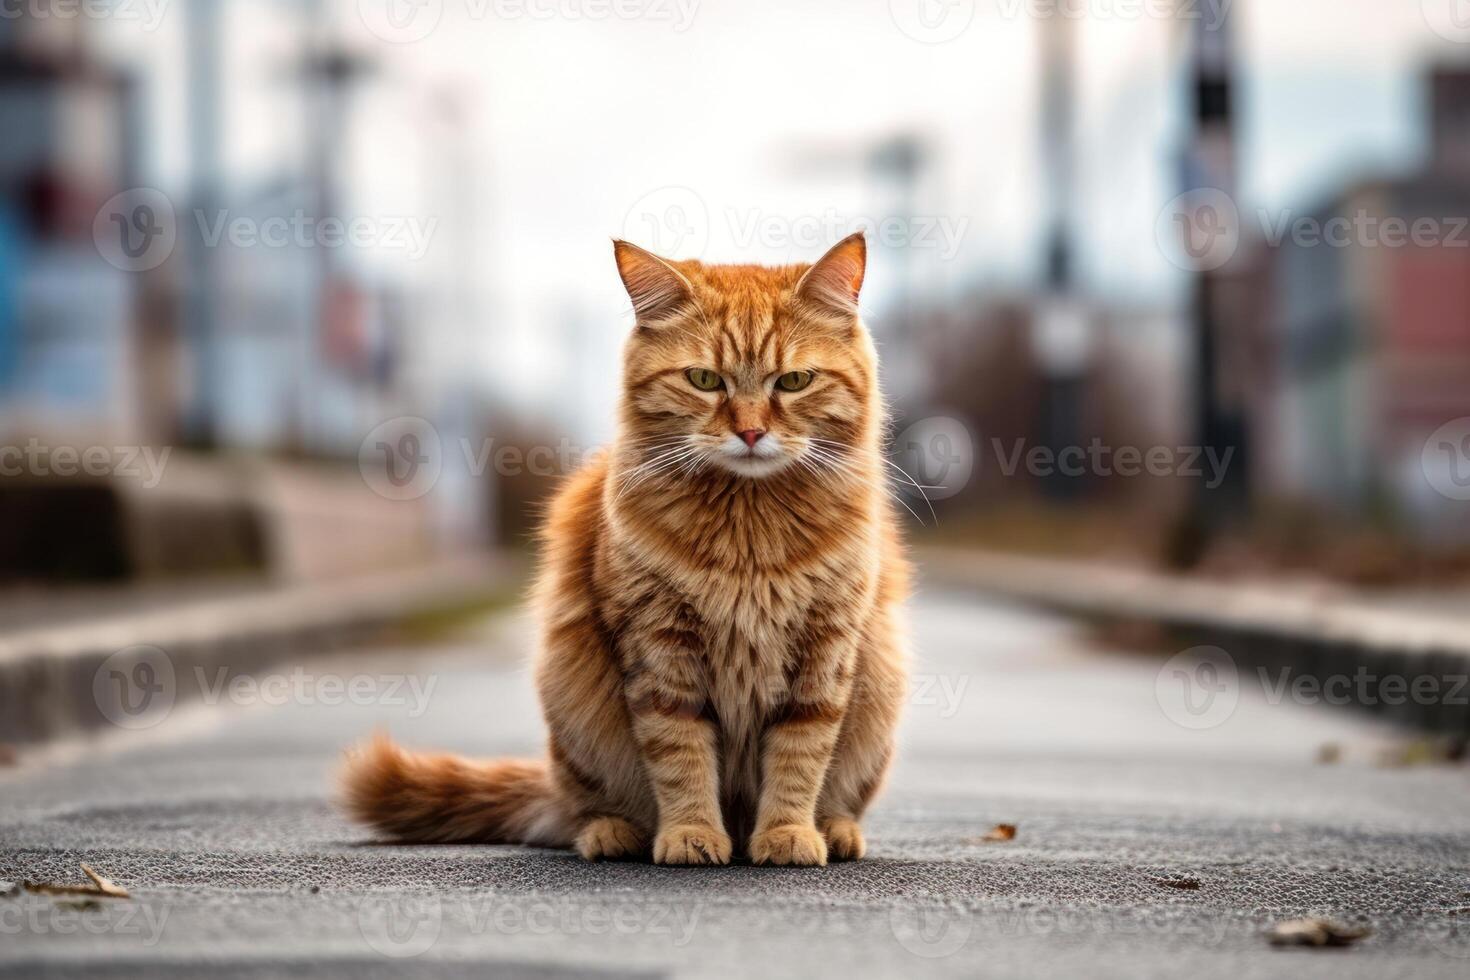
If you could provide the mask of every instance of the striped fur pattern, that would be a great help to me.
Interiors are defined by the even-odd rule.
[[[863,237],[853,235],[812,266],[760,267],[668,262],[624,242],[615,243],[616,260],[639,322],[626,346],[619,435],[610,452],[569,479],[550,509],[535,600],[543,634],[535,674],[550,737],[547,761],[473,763],[449,757],[414,756],[381,739],[352,755],[346,774],[347,803],[355,817],[400,840],[514,842],[573,847],[586,859],[647,858],[665,864],[723,864],[742,854],[758,864],[819,865],[865,853],[859,821],[885,778],[906,681],[901,614],[909,578],[879,450],[883,417],[873,345],[856,312],[866,255]],[[690,369],[714,371],[721,386],[706,392],[690,382]],[[779,379],[793,373],[805,386],[787,391]]]

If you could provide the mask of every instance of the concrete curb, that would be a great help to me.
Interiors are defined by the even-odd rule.
[[[938,548],[924,551],[920,564],[935,581],[982,591],[1027,604],[1091,618],[1154,622],[1179,632],[1189,645],[1218,645],[1244,667],[1291,668],[1293,676],[1326,678],[1365,671],[1376,677],[1436,677],[1442,697],[1432,704],[1355,703],[1359,707],[1426,730],[1470,735],[1470,683],[1459,683],[1470,676],[1470,609],[1465,615],[1373,605],[1328,592],[1188,579],[1104,562],[1045,559],[983,551]]]
[[[508,564],[482,559],[463,559],[400,572],[311,585],[279,586],[241,595],[191,602],[74,625],[27,629],[0,637],[0,741],[22,746],[47,741],[57,736],[116,722],[128,692],[97,681],[104,664],[125,675],[147,661],[152,674],[161,666],[177,675],[201,668],[227,667],[232,674],[248,674],[301,655],[332,650],[406,618],[457,609],[485,600],[515,580]],[[191,694],[188,685],[176,684],[168,697]]]

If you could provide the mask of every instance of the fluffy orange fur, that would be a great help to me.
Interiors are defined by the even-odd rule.
[[[381,738],[350,755],[345,774],[346,801],[353,816],[397,840],[507,842],[574,847],[586,860],[645,857],[667,864],[724,864],[741,852],[757,863],[808,865],[861,857],[866,847],[858,823],[885,778],[906,681],[900,617],[910,578],[880,454],[883,410],[873,344],[856,311],[867,258],[863,237],[853,235],[812,266],[756,267],[666,261],[627,243],[615,242],[615,257],[638,321],[625,349],[619,433],[609,454],[571,477],[551,506],[535,599],[542,635],[535,675],[550,737],[546,761],[471,761],[408,753]]]

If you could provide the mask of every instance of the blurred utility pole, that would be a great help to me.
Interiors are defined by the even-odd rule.
[[[331,220],[345,221],[340,192],[343,162],[352,123],[354,90],[376,70],[373,61],[348,49],[333,33],[332,6],[325,0],[315,0],[307,10],[308,40],[300,65],[305,111],[309,201],[318,225]],[[327,449],[318,407],[329,368],[327,350],[343,338],[333,336],[334,329],[351,333],[362,313],[350,304],[352,276],[341,248],[317,247],[315,251],[315,311],[300,339],[296,431],[299,449],[309,454]],[[364,371],[363,365],[330,364],[344,374],[351,368]]]
[[[868,218],[900,218],[911,232],[915,230],[921,190],[931,167],[933,148],[916,132],[899,130],[877,138],[835,142],[824,141],[795,147],[789,162],[795,173],[803,177],[854,177],[865,183],[858,203]],[[934,312],[932,297],[920,311],[920,298],[932,290],[920,288],[920,250],[910,247],[891,248],[890,261],[895,262],[892,297],[870,326],[881,344],[890,337],[893,341],[885,350],[886,386],[897,405],[912,401],[924,388],[928,370],[924,354],[930,335],[925,328]],[[868,228],[870,254],[885,246],[877,228]],[[933,272],[933,262],[926,267]]]
[[[185,252],[186,280],[183,287],[185,308],[185,336],[193,346],[194,364],[185,427],[186,438],[195,445],[211,446],[219,437],[217,403],[221,385],[221,345],[218,333],[216,262],[199,222],[191,219],[193,214],[214,214],[221,205],[221,121],[224,112],[221,94],[222,51],[221,42],[221,0],[193,0],[187,5],[185,43],[188,86],[187,108],[191,187],[188,206],[176,215]]]
[[[918,137],[907,133],[899,133],[871,148],[866,161],[868,170],[875,178],[891,180],[897,192],[899,213],[905,222],[913,223],[916,219],[918,186],[925,162],[925,150]],[[917,288],[912,247],[901,250],[902,269],[900,273],[898,306],[901,319],[895,331],[898,336],[913,336],[916,316],[914,305]]]
[[[1192,387],[1195,430],[1199,446],[1223,459],[1226,451],[1233,453],[1222,484],[1211,490],[1202,475],[1193,486],[1187,516],[1173,547],[1175,561],[1188,566],[1200,558],[1219,525],[1243,513],[1247,490],[1246,418],[1238,377],[1233,384],[1226,378],[1231,361],[1224,354],[1224,300],[1230,276],[1223,268],[1197,272],[1194,282],[1191,309],[1195,357]],[[1232,0],[1200,0],[1190,6],[1190,61],[1187,82],[1191,89],[1193,132],[1183,160],[1183,192],[1215,190],[1234,201],[1237,190],[1233,78],[1234,60],[1230,16]]]
[[[1074,260],[1070,224],[1075,205],[1074,198],[1075,145],[1074,132],[1075,31],[1072,17],[1054,16],[1039,21],[1042,78],[1041,89],[1042,152],[1047,186],[1043,205],[1046,209],[1046,280],[1049,291],[1056,294],[1071,293]]]
[[[1076,212],[1075,183],[1075,18],[1059,14],[1037,21],[1041,51],[1041,150],[1046,178],[1044,205],[1046,210],[1045,283],[1035,314],[1033,337],[1037,357],[1045,377],[1039,424],[1041,437],[1054,452],[1080,444],[1083,382],[1091,351],[1092,336],[1087,311],[1076,284],[1075,249],[1072,232]],[[1053,496],[1068,496],[1076,489],[1075,480],[1059,473],[1044,489]]]

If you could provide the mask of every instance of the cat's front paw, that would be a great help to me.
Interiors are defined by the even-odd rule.
[[[732,852],[732,840],[723,830],[707,824],[685,824],[667,827],[660,830],[655,840],[653,854],[655,863],[662,864],[692,865],[729,864]]]
[[[862,858],[865,853],[865,842],[859,826],[855,821],[845,818],[835,818],[824,824],[823,830],[831,860],[854,860]]]
[[[758,864],[813,866],[824,866],[827,862],[827,846],[823,837],[814,826],[790,824],[773,827],[756,833],[751,839],[749,850],[751,860]]]

